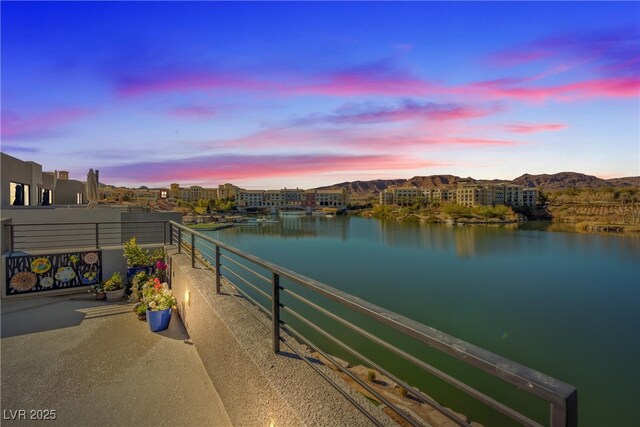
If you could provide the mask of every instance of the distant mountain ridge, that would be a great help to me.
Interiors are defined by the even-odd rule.
[[[408,179],[398,179],[344,182],[328,186],[320,187],[316,189],[345,189],[350,193],[358,197],[375,196],[388,187],[427,187],[454,186],[461,182],[488,184],[496,184],[501,183],[519,185],[526,187],[537,187],[549,191],[557,191],[572,188],[589,188],[596,189],[604,187],[619,187],[640,186],[640,176],[604,179],[593,176],[575,172],[562,172],[554,174],[525,174],[510,181],[497,179],[489,180],[477,180],[470,177],[464,178],[453,175],[440,175],[418,176]]]

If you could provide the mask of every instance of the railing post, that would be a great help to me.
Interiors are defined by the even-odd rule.
[[[178,228],[177,244],[178,248],[178,254],[182,253],[181,252],[181,240],[182,242],[181,230],[182,229]]]
[[[95,223],[95,245],[96,249],[99,249],[99,223]]]
[[[163,227],[163,245],[166,245],[167,243],[167,229],[168,221],[167,223],[166,221],[162,223]]]
[[[170,221],[169,223],[169,244],[172,245],[173,245],[173,225]]]
[[[12,224],[9,225],[10,231],[10,252],[13,252],[15,247],[14,225]]]
[[[193,233],[191,233],[191,267],[194,268],[195,268],[195,259],[196,261],[195,252],[196,248],[195,247],[195,234]]]
[[[279,275],[273,272],[272,279],[272,312],[273,334],[273,349],[274,353],[278,353],[280,350],[280,296]]]
[[[221,277],[220,266],[221,268],[220,259],[220,248],[217,244],[215,250],[215,276],[216,284],[215,282],[216,290],[216,294],[220,294],[221,282]]]
[[[551,427],[577,427],[578,423],[577,420],[578,416],[577,403],[577,390],[574,390],[565,400],[564,405],[551,405]]]

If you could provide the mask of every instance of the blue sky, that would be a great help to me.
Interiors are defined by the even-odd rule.
[[[503,2],[307,3],[124,2],[120,3],[2,2],[2,151],[22,159],[40,162],[47,169],[67,169],[80,179],[89,168],[101,169],[101,180],[112,184],[165,186],[171,182],[206,185],[233,182],[249,188],[310,187],[357,179],[395,178],[448,173],[463,176],[512,179],[524,173],[552,173],[571,170],[606,177],[640,175],[640,3],[548,2],[510,3]]]

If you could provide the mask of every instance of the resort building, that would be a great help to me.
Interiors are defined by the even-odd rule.
[[[286,189],[278,190],[251,190],[239,189],[235,197],[237,208],[284,207],[296,207],[303,208],[326,207],[332,207],[340,209],[345,208],[350,202],[349,193],[345,190],[316,190]]]
[[[537,201],[537,190],[533,188],[527,188],[517,185],[491,184],[486,185],[464,182],[458,184],[457,188],[399,187],[388,188],[381,192],[379,198],[380,204],[389,205],[407,206],[416,203],[427,204],[431,202],[453,202],[465,206],[494,206],[498,205],[519,206],[535,206]]]

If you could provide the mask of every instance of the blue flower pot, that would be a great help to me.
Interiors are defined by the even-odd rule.
[[[169,308],[164,310],[156,311],[146,310],[146,318],[148,326],[151,332],[157,332],[165,330],[168,328],[170,322],[172,309]]]
[[[132,281],[134,277],[138,272],[144,271],[149,275],[153,273],[154,269],[155,268],[151,265],[149,266],[145,266],[131,267],[127,269],[127,281],[129,286],[129,288],[132,283]]]

